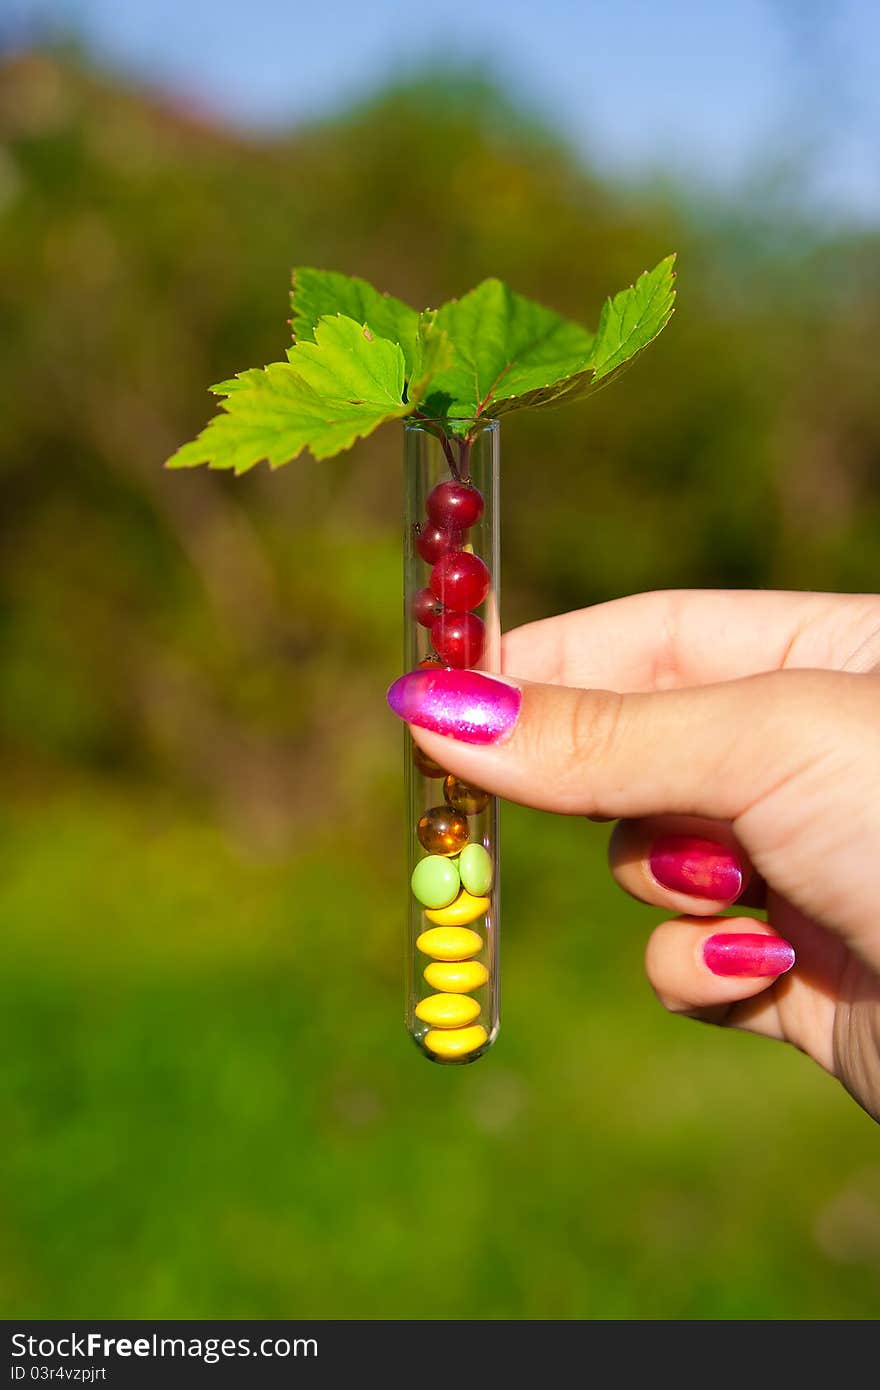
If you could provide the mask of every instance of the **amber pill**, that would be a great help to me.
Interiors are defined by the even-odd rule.
[[[469,838],[468,824],[466,817],[448,806],[439,806],[430,809],[419,819],[417,827],[418,838],[422,846],[430,855],[456,855],[467,845]]]
[[[447,775],[444,769],[420,749],[418,745],[413,743],[412,751],[414,765],[423,775],[429,778],[445,777]]]
[[[446,777],[444,784],[444,794],[447,804],[455,810],[465,815],[476,815],[482,812],[488,806],[490,799],[490,794],[457,778],[451,774]]]

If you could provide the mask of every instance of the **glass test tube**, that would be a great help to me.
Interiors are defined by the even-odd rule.
[[[427,1058],[447,1065],[473,1062],[492,1045],[499,1028],[499,865],[498,808],[496,798],[455,778],[421,752],[406,729],[405,756],[408,872],[407,899],[406,1027]],[[404,424],[404,659],[407,672],[422,667],[426,680],[443,668],[500,671],[499,564],[499,422],[487,419],[435,421],[409,418]]]

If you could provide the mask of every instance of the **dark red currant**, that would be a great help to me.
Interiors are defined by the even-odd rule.
[[[430,590],[446,607],[461,611],[468,611],[482,603],[489,591],[491,580],[488,568],[479,557],[466,551],[461,550],[448,553],[435,564],[430,577]]]
[[[411,613],[416,622],[425,627],[430,627],[443,607],[430,588],[426,587],[416,592],[411,602]]]
[[[456,668],[464,668],[476,665],[482,656],[484,646],[485,630],[482,620],[473,613],[445,610],[434,621],[431,628],[432,645],[444,664]]]
[[[447,480],[436,485],[428,496],[426,503],[426,512],[431,522],[438,527],[465,530],[477,523],[483,514],[484,506],[482,495],[474,486],[465,483]]]
[[[440,527],[429,523],[419,534],[416,541],[416,549],[421,558],[432,565],[444,555],[459,548],[463,542],[463,533],[459,530]]]

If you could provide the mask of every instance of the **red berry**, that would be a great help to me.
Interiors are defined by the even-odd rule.
[[[430,587],[436,597],[447,607],[461,611],[468,611],[482,603],[489,591],[491,579],[487,566],[477,555],[463,551],[455,551],[443,556],[435,565],[430,576]]]
[[[484,506],[483,499],[479,491],[472,485],[449,480],[436,485],[427,498],[426,509],[430,521],[439,527],[465,530],[477,523],[483,514]]]
[[[435,619],[441,611],[442,606],[430,588],[425,587],[416,593],[411,602],[411,613],[416,622],[425,627],[430,627]]]
[[[416,541],[416,548],[420,556],[429,564],[433,564],[445,554],[458,549],[463,541],[463,533],[455,529],[449,529],[429,524],[419,534]]]
[[[444,664],[450,667],[463,668],[477,665],[483,653],[485,632],[484,625],[480,618],[471,613],[445,610],[434,621],[431,628],[432,645]]]

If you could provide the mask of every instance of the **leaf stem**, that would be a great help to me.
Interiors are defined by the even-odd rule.
[[[414,417],[427,424],[429,430],[439,440],[452,475],[456,481],[460,481],[462,476],[454,455],[449,437],[442,428],[438,427],[419,411],[414,411]]]
[[[457,476],[458,480],[467,480],[469,476],[469,461],[473,440],[469,437],[464,437],[459,442],[459,455]]]

